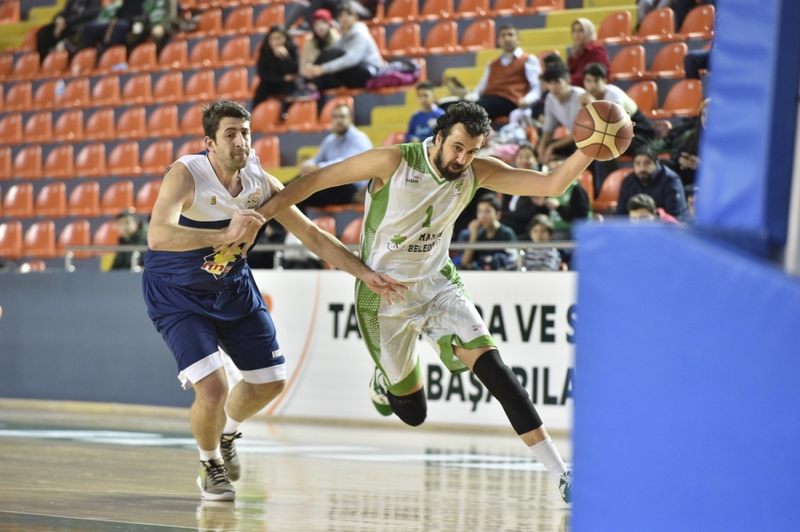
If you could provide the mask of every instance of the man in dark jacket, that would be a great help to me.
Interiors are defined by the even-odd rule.
[[[84,24],[95,19],[99,14],[101,7],[101,0],[67,0],[66,5],[53,19],[51,23],[43,26],[37,32],[37,48],[41,62],[59,42],[64,41],[74,44],[80,34]]]
[[[688,211],[683,186],[679,177],[676,173],[659,162],[656,154],[650,147],[641,147],[634,156],[634,171],[625,177],[621,185],[617,206],[615,213],[619,215],[628,215],[628,202],[634,195],[642,193],[646,194],[653,198],[657,207],[662,208],[668,213],[682,221],[686,220]]]

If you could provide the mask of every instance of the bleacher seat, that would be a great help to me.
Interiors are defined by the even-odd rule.
[[[35,204],[35,214],[40,217],[56,218],[60,218],[67,215],[67,206],[66,185],[62,182],[47,183],[38,193]]]
[[[76,220],[69,223],[62,229],[57,241],[57,247],[56,251],[60,255],[65,253],[68,246],[86,246],[91,245],[91,232],[89,220]],[[89,251],[74,251],[74,258],[80,259],[92,257],[93,253]]]
[[[19,81],[6,90],[4,107],[6,111],[25,111],[31,109],[32,99],[32,83],[29,81]]]
[[[455,12],[453,0],[425,0],[417,20],[438,21],[451,18]]]
[[[694,7],[686,16],[681,26],[679,33],[684,37],[690,39],[700,39],[709,40],[713,38],[714,29],[715,7],[711,3]]]
[[[18,151],[14,159],[12,172],[15,177],[21,179],[38,179],[42,177],[42,152],[41,145],[29,145],[24,147]]]
[[[143,214],[149,214],[152,210],[154,204],[157,198],[161,183],[161,177],[144,183],[141,188],[137,191],[135,201],[135,207],[137,212]]]
[[[88,118],[85,123],[84,134],[87,140],[101,141],[108,141],[116,137],[114,110],[109,108],[95,110]]]
[[[650,12],[646,15],[639,26],[638,33],[632,40],[636,42],[666,42],[675,40],[678,38],[675,34],[674,13],[672,9],[668,7],[664,7]]]
[[[194,68],[213,68],[219,65],[219,54],[218,41],[216,37],[208,37],[195,43],[191,49],[189,57],[189,63]]]
[[[198,102],[206,102],[214,100],[216,97],[215,91],[214,74],[214,70],[200,70],[191,75],[185,84],[184,91],[184,99]]]
[[[55,121],[53,131],[54,140],[61,142],[75,142],[83,140],[84,136],[83,119],[84,121],[83,112],[79,110],[71,110],[61,113]]]
[[[201,151],[205,150],[205,141],[200,138],[196,138],[186,141],[180,145],[175,153],[175,158],[176,160],[184,155],[201,153]]]
[[[60,77],[66,74],[69,64],[69,52],[65,50],[52,50],[45,58],[41,64],[38,74],[38,78],[45,78]]]
[[[262,132],[273,133],[277,130],[281,117],[281,102],[274,99],[268,99],[258,104],[253,111],[251,117],[251,127],[253,132]]]
[[[408,23],[395,28],[387,43],[387,55],[391,57],[413,56],[421,53],[422,46],[421,41],[421,33],[420,26],[415,23]]]
[[[604,44],[624,43],[631,40],[632,26],[631,15],[629,11],[617,11],[606,16],[601,22],[597,32],[597,41]]]
[[[54,109],[58,103],[56,93],[56,88],[59,83],[64,83],[60,80],[47,80],[40,83],[37,87],[34,92],[32,104],[32,108],[41,110],[48,109]]]
[[[291,131],[317,131],[322,130],[317,119],[317,101],[296,101],[288,109],[282,128]]]
[[[114,75],[106,75],[95,83],[91,91],[91,106],[116,106],[120,104],[120,81],[118,76]]]
[[[253,143],[253,148],[258,156],[263,167],[280,167],[280,159],[279,138],[276,136],[267,135],[260,138]]]
[[[53,136],[53,126],[52,113],[48,111],[41,111],[29,116],[24,125],[24,138],[26,142],[42,143],[51,141]]]
[[[469,19],[481,17],[481,18],[490,16],[489,0],[461,0],[458,5],[458,9],[454,16],[460,19]]]
[[[70,216],[96,217],[100,215],[100,203],[99,184],[94,181],[83,181],[76,186],[69,195],[67,208]]]
[[[579,178],[579,183],[588,196],[589,204],[592,205],[595,199],[594,196],[594,178],[591,171],[587,170],[582,172]]]
[[[203,11],[199,16],[197,28],[192,34],[196,36],[218,36],[222,31],[222,10],[213,8]]]
[[[231,34],[250,34],[253,30],[253,7],[245,5],[236,8],[229,12],[224,22],[222,29],[224,33]]]
[[[22,224],[18,221],[8,221],[10,222],[0,223],[0,256],[9,259],[15,260],[21,258],[23,246]]]
[[[0,55],[0,78],[6,79],[10,76],[14,66],[14,54],[9,52],[2,52]]]
[[[107,187],[103,192],[100,205],[100,215],[113,216],[134,207],[133,182],[129,180],[115,182]]]
[[[386,34],[385,27],[380,25],[378,25],[369,27],[370,34],[376,43],[382,55],[385,55],[386,49]]]
[[[188,45],[186,40],[173,40],[166,44],[158,57],[158,68],[168,70],[182,68],[188,64]]]
[[[680,116],[684,117],[693,116],[697,116],[699,112],[699,107],[703,98],[703,86],[701,80],[687,79],[680,81],[671,87],[661,108],[653,111],[652,116],[660,119]]]
[[[221,48],[219,60],[222,65],[231,66],[248,65],[252,63],[250,48],[250,37],[246,35],[241,35],[228,39]]]
[[[23,241],[23,254],[28,257],[49,258],[53,258],[57,256],[55,233],[55,225],[53,221],[49,220],[37,221],[29,227],[25,233]]]
[[[123,67],[127,70],[127,47],[121,44],[112,46],[105,50],[99,58],[95,67],[95,73],[106,74]]]
[[[126,81],[122,91],[121,98],[124,104],[130,105],[135,104],[144,104],[149,103],[153,100],[152,91],[152,80],[150,74],[146,73],[141,73],[131,77]]]
[[[645,48],[641,45],[629,45],[617,51],[611,61],[609,77],[609,81],[622,80],[633,80],[640,79],[644,76],[645,70]]]
[[[418,17],[419,13],[419,7],[418,0],[393,0],[388,6],[385,11],[384,24],[391,24],[415,21]]]
[[[363,217],[357,217],[347,224],[341,235],[341,241],[345,244],[358,244],[360,241],[361,232],[363,223]]]
[[[128,60],[128,70],[132,72],[151,72],[157,68],[157,51],[155,42],[146,42],[139,45],[131,51]]]
[[[460,48],[462,52],[467,51],[478,51],[493,48],[496,39],[495,35],[496,33],[494,20],[488,19],[480,19],[473,22],[465,31],[460,41]]]
[[[592,204],[592,211],[599,213],[605,213],[612,211],[616,208],[622,182],[627,174],[631,172],[631,168],[623,168],[612,171],[605,179],[602,184],[601,189],[597,197]]]
[[[136,106],[123,110],[117,119],[116,124],[117,137],[121,139],[134,139],[145,138],[148,134],[146,123],[146,115],[145,108],[141,106]]]
[[[657,109],[658,103],[658,97],[657,86],[654,81],[640,81],[629,88],[626,92],[636,103],[639,110],[647,116],[651,116],[653,110]]]
[[[0,118],[0,144],[16,144],[21,142],[23,129],[22,124],[22,117],[21,113],[10,113]]]
[[[164,105],[154,110],[147,119],[147,134],[154,137],[174,137],[179,135],[178,118],[177,106],[173,105]]]
[[[663,45],[654,58],[650,68],[646,73],[646,77],[651,79],[658,78],[685,78],[684,63],[684,59],[688,49],[687,45],[682,42],[676,42]]]
[[[159,77],[155,83],[153,89],[153,100],[162,103],[174,103],[184,101],[183,80],[183,74],[180,72],[168,72]]]
[[[92,238],[92,245],[97,246],[114,246],[118,244],[119,238],[119,234],[115,220],[109,220],[102,223],[95,231]]]
[[[18,80],[30,80],[37,76],[39,71],[40,61],[39,54],[36,52],[30,52],[21,54],[16,58],[11,75],[11,79]]]
[[[22,219],[34,216],[34,207],[33,186],[29,183],[17,183],[10,186],[7,190],[3,199],[3,210],[4,216],[11,218],[18,218]]]
[[[428,30],[423,42],[423,48],[426,54],[433,54],[454,53],[458,52],[457,33],[457,24],[452,21],[442,21],[437,23]]]
[[[77,154],[74,163],[76,175],[83,177],[96,177],[107,175],[105,144],[101,143],[92,143],[83,146]]]
[[[74,161],[74,147],[70,144],[65,145],[58,145],[51,149],[45,159],[43,171],[44,176],[49,179],[56,178],[75,178]]]
[[[261,10],[255,21],[255,31],[266,31],[273,25],[284,26],[286,22],[285,17],[285,7],[283,3],[275,3],[273,4],[269,4]]]
[[[74,55],[70,64],[70,73],[74,76],[87,76],[93,73],[97,59],[97,50],[93,47],[88,47],[79,51]]]
[[[252,92],[248,86],[248,73],[246,67],[233,67],[224,72],[217,83],[216,96],[222,98],[226,98],[232,100],[239,100],[248,99],[252,96]]]
[[[185,110],[180,118],[180,130],[182,135],[191,136],[203,136],[204,132],[202,120],[202,110],[204,106],[203,104],[196,104]]]
[[[12,159],[11,148],[7,146],[0,146],[0,180],[6,180],[12,178]]]
[[[165,139],[154,142],[147,147],[142,154],[141,161],[142,172],[145,174],[156,175],[163,175],[168,167],[173,163],[173,140]]]
[[[61,100],[61,105],[65,107],[76,106],[87,106],[91,105],[90,98],[90,86],[89,79],[85,78],[75,78],[68,82],[65,87]]]
[[[142,172],[139,163],[139,147],[138,142],[132,141],[120,143],[113,147],[108,155],[107,164],[109,174],[113,176],[128,176],[137,175]]]

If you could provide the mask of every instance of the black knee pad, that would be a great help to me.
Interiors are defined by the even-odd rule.
[[[393,411],[402,421],[411,426],[419,426],[425,421],[427,413],[427,403],[424,390],[423,388],[411,394],[400,396],[393,395],[392,393],[387,391],[387,396]]]
[[[472,370],[491,394],[496,398],[503,408],[515,431],[520,435],[540,427],[543,423],[534,406],[529,396],[509,367],[504,364],[500,357],[497,349],[493,349],[486,352],[477,359]]]

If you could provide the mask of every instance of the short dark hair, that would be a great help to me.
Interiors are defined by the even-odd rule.
[[[652,146],[646,144],[641,146],[635,151],[634,156],[634,160],[638,156],[645,156],[652,160],[652,161],[656,163],[658,162],[658,158],[657,154],[655,150]]]
[[[547,65],[544,71],[541,75],[541,80],[545,82],[553,82],[562,79],[569,80],[569,72],[566,66],[562,63],[552,63]]]
[[[216,135],[221,119],[225,117],[239,118],[249,121],[252,115],[244,107],[237,103],[230,100],[220,99],[209,105],[203,109],[202,114],[203,127],[205,135],[216,140]]]
[[[480,196],[477,203],[487,203],[495,209],[498,213],[502,211],[502,203],[494,193],[487,193]]]
[[[564,61],[558,53],[552,52],[542,57],[542,62],[545,70],[553,66],[564,66]]]
[[[530,232],[534,226],[538,225],[542,225],[546,228],[551,236],[554,230],[554,226],[548,215],[538,214],[533,217],[530,222],[526,231]]]
[[[481,106],[474,102],[460,101],[449,106],[444,114],[438,119],[433,131],[434,139],[441,131],[442,135],[442,140],[446,139],[449,135],[453,126],[457,124],[462,124],[470,136],[475,137],[482,135],[488,135],[491,130],[491,121],[485,109]]]
[[[645,209],[649,212],[654,215],[656,214],[656,205],[654,199],[649,195],[644,193],[640,193],[633,196],[628,200],[627,207],[628,212],[633,211],[631,210]]]
[[[590,75],[597,78],[606,79],[608,74],[606,68],[602,63],[594,62],[587,65],[584,69],[584,75]]]
[[[435,88],[434,84],[429,81],[421,81],[416,85],[415,90],[417,91],[422,90],[426,90],[433,91]]]
[[[499,36],[499,33],[505,30],[512,30],[516,33],[518,33],[518,31],[516,27],[511,24],[503,24],[497,29],[497,33]]]

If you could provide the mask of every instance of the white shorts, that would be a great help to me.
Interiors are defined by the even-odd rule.
[[[477,310],[465,292],[461,279],[451,262],[439,274],[409,284],[404,300],[396,301],[390,305],[360,281],[356,283],[356,312],[360,330],[372,357],[389,382],[392,393],[401,394],[413,388],[422,379],[416,347],[419,335],[423,334],[435,348],[445,366],[452,372],[466,371],[466,367],[455,355],[453,346],[468,348],[495,347],[495,343]]]

